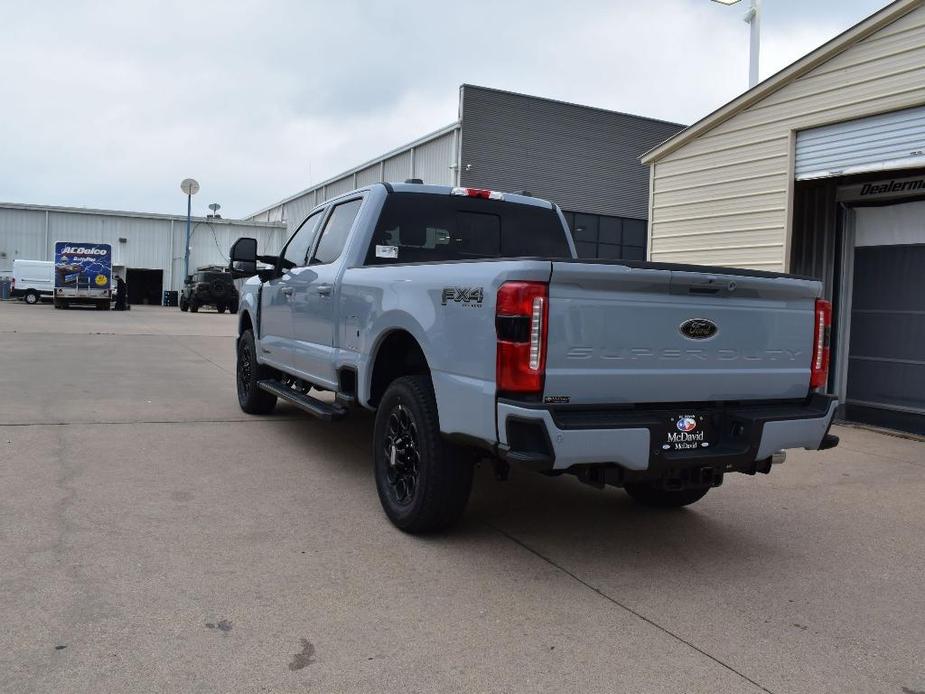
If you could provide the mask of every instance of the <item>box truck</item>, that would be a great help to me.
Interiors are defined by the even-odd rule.
[[[90,243],[57,242],[55,246],[55,260],[54,307],[65,309],[74,304],[86,304],[93,305],[99,310],[109,310],[112,290],[112,250],[110,244]]]

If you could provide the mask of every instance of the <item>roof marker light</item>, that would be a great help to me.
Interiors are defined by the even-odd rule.
[[[454,187],[451,191],[451,195],[463,196],[497,200],[504,200],[504,194],[500,192],[486,189],[459,187]]]

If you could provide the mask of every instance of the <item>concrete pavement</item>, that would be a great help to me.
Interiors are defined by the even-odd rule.
[[[371,416],[364,413],[329,425],[282,405],[272,417],[249,417],[236,407],[233,377],[234,316],[140,307],[125,314],[0,304],[0,630],[0,692],[337,692],[896,692],[925,692],[925,443],[841,426],[842,446],[823,453],[795,452],[769,476],[734,476],[690,509],[662,514],[637,507],[619,490],[598,491],[568,478],[550,479],[515,470],[511,482],[499,484],[481,468],[464,522],[450,536],[414,539],[390,527],[379,507],[370,467]]]

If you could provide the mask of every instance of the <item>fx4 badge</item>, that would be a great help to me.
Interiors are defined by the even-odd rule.
[[[480,308],[482,304],[484,293],[482,287],[447,287],[442,290],[442,305],[446,306],[449,301]]]

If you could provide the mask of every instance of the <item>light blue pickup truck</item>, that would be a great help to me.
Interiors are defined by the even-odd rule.
[[[280,398],[326,420],[341,418],[356,406],[375,410],[373,461],[379,496],[389,520],[408,533],[444,529],[460,517],[470,494],[474,461],[489,458],[502,479],[512,462],[549,475],[569,473],[594,486],[622,486],[637,502],[662,508],[691,504],[722,483],[725,473],[768,473],[789,448],[824,449],[838,444],[829,431],[837,401],[826,393],[831,311],[818,280],[740,269],[578,258],[565,220],[557,205],[527,195],[411,182],[373,185],[324,202],[300,223],[279,256],[259,255],[255,239],[240,238],[231,249],[232,272],[243,278],[237,344],[237,390],[241,408],[252,415],[270,413]]]

